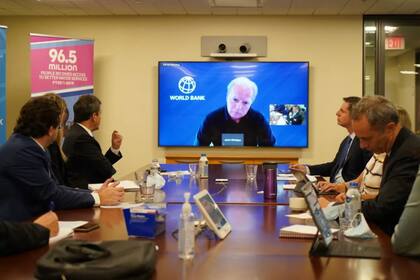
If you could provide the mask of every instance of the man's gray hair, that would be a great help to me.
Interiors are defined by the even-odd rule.
[[[399,123],[399,117],[398,112],[394,104],[384,97],[380,96],[368,96],[361,99],[357,104],[353,106],[351,117],[354,120],[359,120],[362,116],[366,116],[369,124],[374,128],[378,130],[383,131],[388,123]]]
[[[227,94],[229,95],[231,90],[233,86],[238,84],[247,86],[248,87],[251,89],[252,89],[253,94],[252,101],[254,101],[258,93],[258,88],[256,84],[248,78],[246,77],[237,77],[230,82],[227,87]]]

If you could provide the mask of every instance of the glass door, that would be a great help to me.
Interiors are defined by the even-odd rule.
[[[420,134],[420,34],[420,17],[404,16],[382,16],[380,17],[365,17],[364,28],[364,95],[383,95],[393,102],[407,111],[412,123],[412,130]]]

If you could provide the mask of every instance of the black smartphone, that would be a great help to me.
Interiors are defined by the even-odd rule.
[[[100,227],[99,226],[97,223],[93,222],[89,222],[85,224],[74,228],[74,232],[89,232]]]

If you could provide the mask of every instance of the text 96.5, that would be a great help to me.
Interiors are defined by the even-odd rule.
[[[78,61],[77,60],[76,50],[69,50],[66,58],[66,55],[63,49],[59,49],[59,50],[53,48],[49,50],[49,54],[52,63],[56,62],[61,63],[69,63],[74,64]]]

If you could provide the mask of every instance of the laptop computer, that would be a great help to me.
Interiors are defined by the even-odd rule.
[[[324,215],[319,203],[318,199],[311,182],[307,182],[301,189],[318,231],[320,234],[317,233],[314,238],[309,254],[312,256],[339,257],[370,258],[377,259],[381,258],[381,253],[380,246],[377,239],[365,240],[356,239],[352,240],[333,240],[333,235],[328,221]]]
[[[297,181],[296,188],[295,186],[295,191],[300,193],[302,192],[301,189],[303,185],[309,182],[311,182],[304,172],[301,172],[303,171],[292,169],[294,170],[291,170],[293,175],[296,177]],[[312,183],[313,188],[317,195],[336,195],[340,193],[334,190],[325,191],[321,191],[313,184]]]

